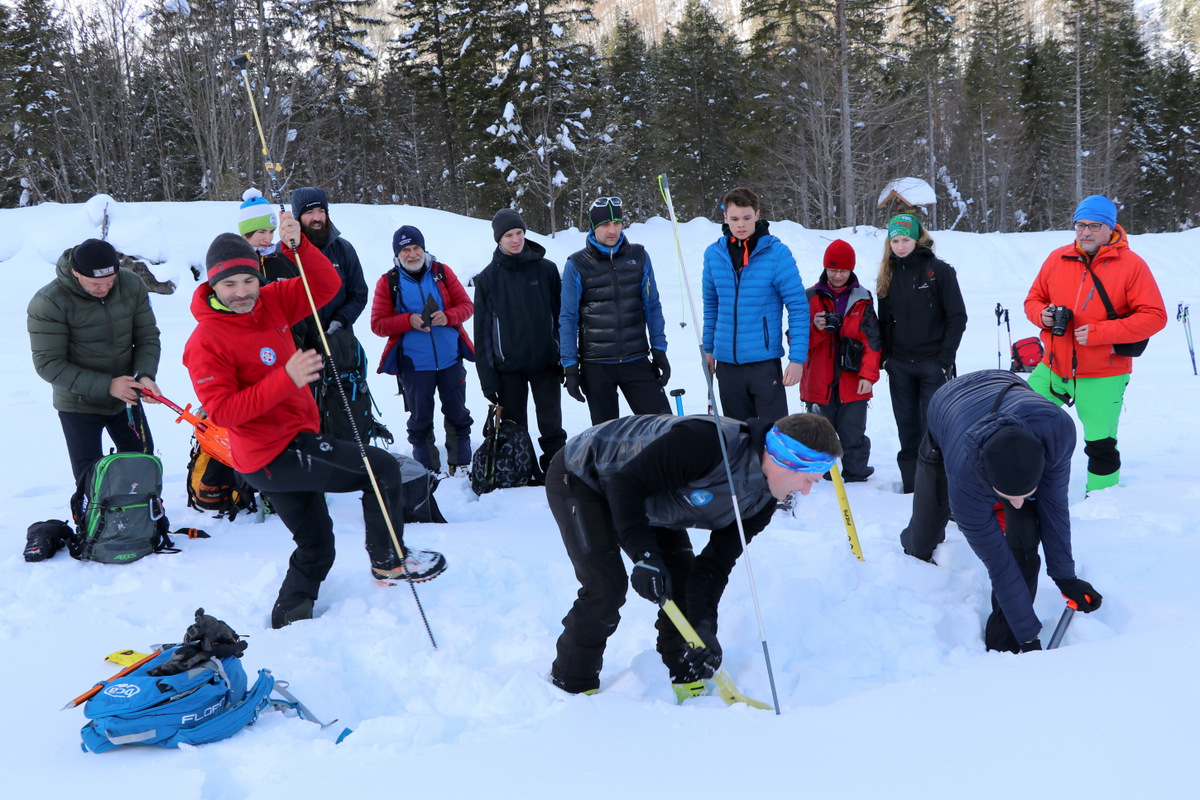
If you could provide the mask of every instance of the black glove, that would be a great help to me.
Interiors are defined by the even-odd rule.
[[[657,349],[651,349],[650,360],[653,367],[659,374],[659,382],[661,386],[667,386],[671,375],[671,369],[665,351]]]
[[[1102,597],[1089,582],[1076,578],[1055,581],[1062,594],[1068,601],[1068,605],[1077,610],[1089,613],[1099,608],[1102,602]]]
[[[574,364],[564,368],[564,383],[568,394],[573,398],[580,402],[586,402],[585,396],[580,384],[579,364]]]
[[[484,394],[485,399],[492,405],[499,405],[499,398],[498,391],[486,391],[485,389]]]
[[[696,631],[701,641],[706,645],[702,648],[690,649],[684,655],[684,666],[687,672],[685,683],[710,679],[720,668],[722,661],[722,650],[716,636],[714,625],[702,623],[696,626]]]
[[[671,579],[664,561],[660,554],[653,554],[647,551],[639,554],[630,578],[631,584],[638,595],[657,604],[662,600],[671,598]]]
[[[195,623],[188,628],[185,634],[185,643],[173,653],[171,660],[149,671],[151,676],[168,676],[182,672],[212,658],[241,657],[247,646],[247,642],[241,641],[232,628],[222,621],[204,613],[203,607],[195,611]]]

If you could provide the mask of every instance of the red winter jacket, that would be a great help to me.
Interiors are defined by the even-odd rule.
[[[298,433],[319,431],[318,410],[310,387],[298,387],[284,368],[297,349],[290,328],[312,312],[301,278],[274,281],[261,287],[259,298],[252,312],[242,315],[213,305],[215,295],[207,283],[198,286],[193,296],[190,308],[198,323],[184,348],[183,361],[188,370],[198,398],[211,421],[228,429],[234,469],[244,473],[255,472],[270,463]],[[336,295],[342,281],[328,259],[302,235],[299,253],[318,309]]]
[[[867,399],[873,396],[873,392],[858,393],[858,384],[860,377],[874,384],[879,380],[881,342],[878,319],[873,306],[871,292],[857,284],[857,280],[852,273],[847,289],[851,294],[846,306],[847,310],[841,328],[836,334],[828,328],[819,331],[813,325],[809,332],[808,358],[800,385],[801,400],[817,404],[826,404],[830,401],[832,385],[837,381],[839,401],[845,403]],[[818,283],[807,290],[811,321],[817,313],[835,311],[835,299],[823,271]],[[859,372],[845,372],[836,368],[841,338],[855,339],[863,344],[862,364]]]
[[[390,276],[399,270],[398,265],[382,275],[377,282],[372,303],[371,318],[371,331],[377,335],[387,337],[387,341],[376,373],[383,373],[388,356],[404,335],[412,330],[411,313],[397,313]],[[473,360],[474,346],[463,324],[474,313],[474,304],[451,269],[445,265],[435,261],[430,266],[440,293],[448,324],[454,327]]]
[[[1102,283],[1120,319],[1109,320],[1104,305],[1095,289],[1092,277],[1084,264],[1085,254],[1073,244],[1058,248],[1046,259],[1026,298],[1024,307],[1027,318],[1038,328],[1045,351],[1043,359],[1060,378],[1071,378],[1073,351],[1078,357],[1077,378],[1106,377],[1131,373],[1133,358],[1113,353],[1112,344],[1142,341],[1163,329],[1167,323],[1166,311],[1158,286],[1146,262],[1130,250],[1126,232],[1118,224],[1113,239],[1092,257],[1091,266]],[[1041,313],[1049,305],[1063,305],[1072,308],[1073,318],[1064,336],[1055,337],[1042,324]],[[1074,337],[1074,329],[1083,325],[1088,325],[1088,345],[1079,346]]]

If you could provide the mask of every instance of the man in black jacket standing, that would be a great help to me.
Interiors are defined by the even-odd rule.
[[[680,699],[699,690],[693,684],[711,677],[720,666],[721,649],[716,637],[718,604],[742,547],[729,479],[731,473],[747,542],[767,526],[779,502],[796,492],[806,495],[843,452],[830,421],[816,414],[793,414],[777,421],[720,419],[728,455],[728,472],[713,416],[628,416],[598,425],[571,439],[551,463],[546,482],[547,498],[581,587],[564,624],[551,674],[553,684],[572,694],[597,691],[606,642],[617,626],[629,583],[641,597],[656,603],[673,597],[705,643],[704,650],[691,650],[663,612],[657,616],[658,648]],[[687,527],[712,531],[700,555],[694,556]],[[624,551],[635,565],[628,579],[620,551]]]
[[[562,371],[559,360],[558,325],[561,297],[561,279],[556,265],[545,257],[545,248],[525,238],[526,227],[520,215],[512,209],[500,209],[491,222],[497,247],[489,265],[474,278],[476,365],[484,397],[502,407],[502,417],[528,428],[527,403],[532,392],[539,431],[540,467],[544,473],[553,455],[561,449],[567,438],[562,425],[561,395]]]
[[[670,377],[664,319],[650,259],[643,246],[629,242],[624,233],[623,202],[617,197],[602,197],[595,200],[589,212],[591,228],[585,248],[571,255],[563,270],[562,307],[559,318],[561,352],[567,393],[580,402],[588,402],[592,425],[619,417],[618,387],[634,414],[671,414],[670,405],[663,390]]]
[[[368,299],[368,291],[356,250],[340,233],[330,220],[328,200],[325,191],[317,187],[305,187],[294,190],[291,196],[292,213],[299,222],[305,235],[331,262],[342,279],[342,286],[334,298],[319,309],[321,323],[327,333],[335,333],[342,328],[350,328],[365,309]]]

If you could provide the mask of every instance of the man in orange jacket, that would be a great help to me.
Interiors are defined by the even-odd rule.
[[[1121,458],[1117,449],[1117,431],[1123,397],[1132,369],[1134,349],[1166,326],[1166,312],[1159,288],[1146,262],[1130,250],[1126,232],[1116,223],[1117,206],[1103,194],[1084,198],[1074,214],[1075,243],[1054,250],[1044,263],[1025,300],[1025,312],[1030,321],[1044,330],[1040,333],[1045,352],[1043,360],[1029,377],[1029,386],[1060,405],[1075,405],[1084,428],[1085,452],[1088,456],[1087,491],[1093,491],[1118,484]]]

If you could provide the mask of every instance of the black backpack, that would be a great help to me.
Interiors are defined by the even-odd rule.
[[[472,490],[479,496],[497,489],[540,484],[543,480],[528,431],[516,422],[500,418],[501,406],[491,405],[484,429],[484,443],[473,453],[470,476]]]
[[[439,479],[415,459],[396,453],[392,453],[400,467],[404,491],[404,523],[447,523],[433,495],[439,483]]]
[[[71,555],[77,559],[109,563],[129,563],[152,553],[176,552],[168,535],[169,523],[162,504],[162,464],[156,456],[143,453],[126,452],[111,454],[94,463],[84,474],[70,503],[77,533],[68,544]]]
[[[217,519],[226,517],[232,522],[241,511],[256,512],[258,507],[256,502],[254,489],[243,482],[232,467],[223,463],[203,450],[197,440],[193,438],[191,454],[187,475],[188,506],[202,512],[213,512]]]
[[[339,374],[335,376],[328,356],[325,360],[324,377],[315,384],[316,399],[320,416],[320,432],[328,434],[339,440],[354,441],[355,437],[338,385],[339,379],[363,445],[379,439],[389,445],[395,440],[389,430],[374,418],[373,411],[377,412],[367,382],[367,363],[365,351],[350,329],[344,327],[326,337]]]

